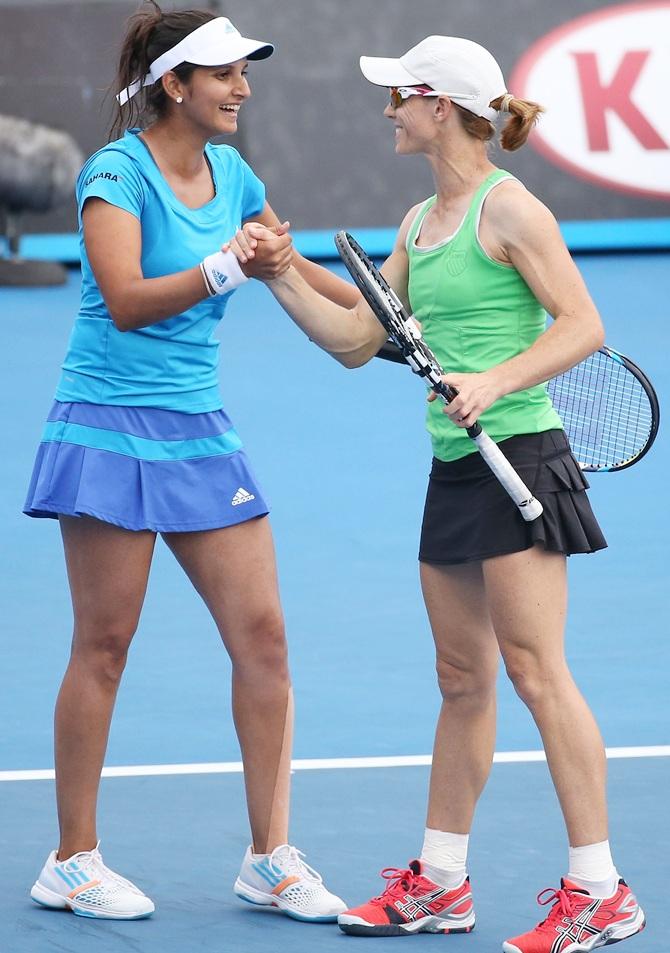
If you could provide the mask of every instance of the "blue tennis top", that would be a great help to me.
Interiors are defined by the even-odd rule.
[[[95,153],[84,165],[76,184],[82,273],[80,309],[72,331],[56,395],[58,401],[133,406],[148,406],[191,413],[210,412],[223,407],[218,385],[218,342],[212,337],[231,295],[211,297],[179,314],[142,329],[120,332],[114,325],[90,267],[83,238],[81,214],[86,199],[97,196],[137,217],[141,224],[142,243],[141,266],[144,278],[158,277],[190,269],[232,237],[241,222],[260,213],[265,205],[265,186],[232,146],[206,144],[205,151],[216,191],[213,200],[194,210],[183,204],[172,191],[135,128]]]

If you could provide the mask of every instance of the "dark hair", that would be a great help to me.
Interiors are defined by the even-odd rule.
[[[144,7],[129,18],[119,58],[118,72],[113,87],[114,95],[127,87],[133,82],[145,76],[152,62],[196,29],[217,16],[210,11],[194,9],[164,13],[154,0],[145,0]],[[121,107],[116,103],[115,117],[109,133],[110,139],[116,137],[125,128],[135,124],[143,114],[148,113],[153,116],[163,116],[167,110],[168,100],[160,79],[151,86],[147,86]],[[187,81],[197,66],[183,62],[172,70],[183,81]]]
[[[545,108],[534,102],[510,97],[506,110],[502,109],[506,96],[501,96],[491,101],[490,107],[498,111],[507,111],[510,115],[502,130],[500,136],[500,145],[507,151],[514,151],[521,147],[526,141],[530,132]],[[484,117],[478,116],[464,108],[454,103],[457,107],[457,113],[464,129],[471,135],[484,141],[490,141],[495,135],[495,125]]]

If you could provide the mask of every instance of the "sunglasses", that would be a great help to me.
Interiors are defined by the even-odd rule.
[[[389,87],[390,100],[391,104],[394,108],[398,108],[406,100],[412,96],[435,97],[442,95],[441,93],[436,91],[428,86],[415,86],[413,87]]]

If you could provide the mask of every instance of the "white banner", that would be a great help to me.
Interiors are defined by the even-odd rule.
[[[536,101],[547,108],[529,142],[550,161],[574,175],[612,189],[650,197],[670,198],[670,0],[657,1],[606,7],[562,25],[537,41],[520,60],[510,76],[509,89],[517,97]]]

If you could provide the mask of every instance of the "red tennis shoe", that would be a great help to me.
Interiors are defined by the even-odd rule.
[[[476,924],[469,877],[460,887],[450,890],[435,883],[422,874],[422,865],[420,861],[412,860],[408,869],[386,868],[381,874],[389,883],[381,895],[358,907],[346,911],[338,916],[338,924],[345,933],[360,936],[386,936],[415,934],[420,932],[439,933],[455,933],[470,932]]]
[[[641,931],[645,925],[644,913],[624,880],[620,880],[615,894],[611,898],[600,899],[590,896],[585,890],[563,879],[559,891],[548,889],[539,893],[538,902],[542,905],[554,904],[547,918],[530,931],[503,943],[503,953],[586,953],[627,938]]]

